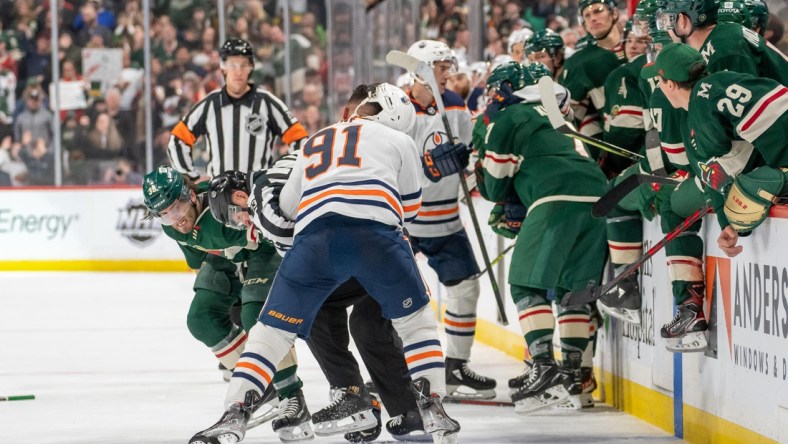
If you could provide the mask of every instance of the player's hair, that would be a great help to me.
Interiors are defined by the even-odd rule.
[[[695,85],[698,81],[706,75],[706,63],[696,63],[690,67],[689,72],[689,76],[688,80],[679,82],[680,81],[675,82],[678,88],[683,89],[691,90]]]
[[[368,98],[370,94],[372,94],[380,83],[373,83],[371,84],[361,84],[356,87],[351,94],[347,106],[352,112],[361,101]],[[367,102],[362,109],[364,115],[376,115],[382,111],[382,107],[377,103]]]

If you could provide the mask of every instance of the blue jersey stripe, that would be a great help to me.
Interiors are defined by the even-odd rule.
[[[456,216],[449,219],[444,219],[428,221],[420,220],[416,220],[411,223],[415,224],[424,225],[429,225],[442,224],[458,220],[460,218],[459,215]]]
[[[334,182],[330,183],[310,189],[304,192],[302,198],[333,187],[351,187],[373,185],[377,185],[382,187],[392,193],[398,200],[402,200],[397,190],[386,183],[375,179],[350,182]]]
[[[308,209],[298,214],[297,222],[302,220],[313,212],[329,203],[336,202],[349,203],[347,204],[359,205],[372,206],[386,209],[392,212],[398,220],[402,220],[400,214],[387,203],[368,199],[360,199],[337,197],[330,197],[315,204]]]
[[[427,340],[411,344],[403,348],[403,352],[406,353],[413,350],[424,347],[431,346],[436,346],[440,347],[440,343],[439,340]]]

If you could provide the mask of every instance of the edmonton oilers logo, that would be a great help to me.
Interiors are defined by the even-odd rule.
[[[448,135],[442,131],[437,131],[428,135],[426,139],[422,145],[422,153],[432,150],[435,147],[444,143],[448,143],[449,141]]]

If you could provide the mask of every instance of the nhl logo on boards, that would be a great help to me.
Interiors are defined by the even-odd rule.
[[[146,218],[147,210],[141,200],[129,200],[125,207],[118,209],[118,215],[116,228],[121,235],[135,245],[144,247],[152,243],[161,235],[162,231],[160,223],[154,218]]]
[[[264,132],[265,124],[260,114],[252,113],[246,117],[245,122],[245,128],[247,132],[255,136],[259,136]]]

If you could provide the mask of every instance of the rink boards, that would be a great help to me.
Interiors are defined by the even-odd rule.
[[[740,240],[745,252],[729,260],[715,245],[719,230],[714,215],[707,217],[701,232],[706,240],[707,314],[710,324],[708,352],[678,355],[666,352],[658,329],[674,316],[663,250],[643,266],[643,321],[637,326],[608,320],[601,329],[596,359],[599,387],[597,397],[690,442],[788,442],[788,328],[788,216],[787,208],[778,208],[753,236]],[[0,208],[0,270],[115,271],[166,271],[187,270],[178,247],[162,233],[156,221],[145,220],[139,188],[5,189]],[[494,268],[504,295],[509,324],[506,328],[497,322],[496,308],[487,276],[482,278],[476,338],[520,360],[525,353],[516,310],[505,290],[509,254]],[[492,260],[510,243],[491,232],[485,223],[492,204],[475,198],[476,211],[481,220],[484,238]],[[420,261],[437,305],[445,293],[424,261]],[[662,238],[657,221],[645,224],[646,248]],[[475,238],[472,224],[465,222],[470,237]],[[464,221],[470,221],[464,206]]]

